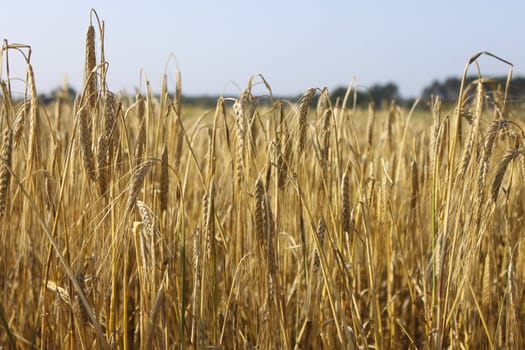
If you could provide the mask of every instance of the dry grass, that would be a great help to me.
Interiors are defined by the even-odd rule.
[[[135,98],[110,92],[104,56],[95,57],[96,28],[90,27],[87,34],[85,85],[76,103],[64,96],[48,105],[39,103],[28,46],[4,44],[1,55],[26,61],[28,95],[20,101],[12,98],[8,76],[2,78],[0,121],[3,131],[0,172],[0,343],[12,348],[231,349],[437,349],[522,348],[525,332],[520,321],[525,315],[525,248],[522,243],[525,192],[522,120],[505,99],[506,85],[500,94],[491,90],[483,78],[460,89],[458,107],[442,105],[439,99],[408,110],[396,105],[359,110],[330,99],[327,89],[308,89],[298,102],[273,100],[261,105],[250,78],[247,88],[236,98],[219,98],[215,112],[195,109],[182,105],[180,70],[172,98],[165,82],[159,98],[148,89]],[[312,98],[320,90],[319,104],[311,107]]]

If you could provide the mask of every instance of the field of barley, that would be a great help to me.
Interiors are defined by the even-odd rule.
[[[525,190],[524,106],[507,99],[513,65],[485,51],[466,60],[464,78],[473,71],[479,78],[461,87],[456,104],[442,103],[438,97],[406,107],[387,103],[356,107],[355,86],[349,86],[345,99],[333,99],[326,88],[308,88],[297,102],[276,98],[264,76],[247,77],[246,87],[239,95],[217,98],[216,108],[206,109],[182,104],[183,75],[177,70],[176,86],[145,87],[134,97],[112,90],[101,28],[95,20],[87,29],[84,85],[76,97],[60,92],[49,104],[38,100],[38,73],[32,69],[29,46],[4,42],[0,55],[1,75],[0,226],[0,349],[521,349],[525,344],[525,248],[524,244]],[[477,58],[482,55],[498,61],[510,75],[506,86],[498,86],[478,73]],[[8,62],[24,62],[27,69],[23,94],[12,92]]]

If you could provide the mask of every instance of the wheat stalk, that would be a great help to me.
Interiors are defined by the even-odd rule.
[[[134,154],[135,158],[135,161],[137,165],[142,163],[143,160],[146,147],[146,131],[145,120],[141,120],[138,133],[135,143],[135,150]]]
[[[483,105],[484,95],[483,85],[480,80],[477,85],[477,89],[475,103],[475,109],[473,117],[473,126],[470,131],[468,140],[465,149],[461,163],[461,169],[460,176],[464,176],[466,174],[468,166],[469,166],[472,152],[477,142],[482,110]]]
[[[161,163],[160,186],[160,190],[159,194],[160,208],[161,211],[168,211],[169,185],[169,178],[168,149],[165,144],[162,151],[161,159]]]
[[[199,309],[200,305],[201,293],[201,269],[200,265],[201,253],[200,245],[201,247],[200,236],[200,230],[201,229],[197,228],[194,234],[193,241],[193,273],[194,277],[193,294],[193,300],[192,307],[194,316],[192,320],[191,329],[191,339],[193,343],[199,345],[200,341],[198,328],[200,323],[198,316],[200,314]]]

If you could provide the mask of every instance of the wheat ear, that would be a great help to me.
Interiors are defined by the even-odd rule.
[[[261,247],[264,247],[266,242],[266,233],[265,212],[264,197],[265,193],[264,186],[261,179],[257,178],[255,185],[255,232],[258,240]]]
[[[246,122],[243,104],[238,99],[234,104],[233,108],[235,114],[237,129],[237,136],[236,159],[236,183],[241,184],[243,180],[244,176],[244,157],[245,149],[246,127]]]
[[[41,153],[39,137],[40,128],[39,113],[39,107],[38,96],[35,83],[34,74],[32,66],[29,64],[27,65],[28,75],[28,79],[30,87],[31,94],[30,103],[30,117],[29,130],[28,153],[27,159],[28,167],[28,176],[35,164],[35,163],[40,161],[41,157],[40,155]]]
[[[87,31],[86,37],[85,58],[85,69],[84,73],[85,87],[85,95],[87,96],[89,108],[92,110],[95,108],[97,98],[96,94],[97,88],[97,77],[94,70],[97,64],[96,60],[95,41],[95,30],[93,25],[89,25]]]
[[[92,140],[91,131],[89,127],[88,116],[87,108],[83,107],[78,111],[78,125],[79,129],[80,149],[84,167],[88,176],[91,181],[95,181],[96,179],[95,163],[93,154],[92,149]]]
[[[326,225],[324,219],[325,218],[321,218],[318,223],[316,233],[318,237],[320,248],[322,248],[324,242],[324,238],[326,234]],[[314,252],[313,265],[312,263],[313,271],[315,272],[319,271],[320,266],[320,262],[319,253],[317,249],[317,247]]]
[[[129,194],[127,204],[129,210],[133,209],[136,203],[140,189],[142,186],[146,175],[153,165],[153,161],[147,161],[137,166],[137,167],[132,177],[129,188]]]
[[[499,165],[494,179],[491,188],[491,198],[493,202],[496,202],[499,192],[500,187],[507,168],[510,162],[517,157],[520,153],[520,151],[516,149],[512,149],[507,151],[501,161]]]
[[[7,195],[9,188],[11,176],[12,154],[13,133],[11,129],[5,128],[3,135],[3,142],[1,150],[0,155],[2,162],[0,165],[0,217],[4,214],[6,206],[7,199]]]
[[[316,88],[310,88],[302,96],[299,101],[299,112],[298,135],[299,133],[298,149],[299,153],[303,151],[305,147],[306,137],[307,116],[309,107],[312,100],[316,92]]]
[[[367,135],[367,147],[368,151],[372,151],[373,142],[375,118],[375,113],[376,115],[375,109],[375,105],[371,102],[368,107],[368,114]]]
[[[342,234],[349,234],[350,232],[351,211],[350,207],[349,190],[350,192],[349,185],[349,181],[348,174],[346,171],[343,175],[341,187],[341,228]]]
[[[416,160],[412,160],[411,165],[411,182],[412,192],[410,208],[413,210],[416,208],[417,202],[417,198],[419,191],[418,172],[418,168]]]
[[[204,196],[203,203],[203,222],[206,252],[206,260],[209,261],[211,260],[214,249],[215,236],[214,209],[214,184],[213,179],[210,182],[208,193]]]
[[[105,136],[101,135],[98,139],[97,144],[97,167],[98,175],[97,180],[100,192],[101,195],[105,196],[107,193],[109,181],[109,167],[107,155],[108,149],[108,142]]]

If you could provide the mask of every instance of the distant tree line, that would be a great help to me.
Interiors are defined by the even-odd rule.
[[[369,89],[358,88],[357,91],[351,90],[346,106],[352,106],[355,98],[356,105],[361,107],[365,106],[372,102],[379,108],[387,105],[393,100],[402,105],[411,105],[414,101],[413,97],[409,99],[404,98],[400,95],[398,86],[392,82],[388,82],[384,84],[374,84]],[[421,95],[422,99],[428,101],[433,96],[439,96],[444,102],[453,102],[457,100],[459,93],[461,83],[461,79],[456,77],[451,77],[442,81],[436,80],[424,88]],[[205,95],[199,96],[189,96],[183,95],[183,104],[194,105],[199,105],[208,108],[212,108],[216,106],[218,96]],[[525,99],[525,77],[515,77],[511,80],[508,99]],[[68,91],[64,92],[63,88],[58,88],[53,90],[48,94],[41,94],[39,99],[45,103],[50,102],[58,97],[62,98],[73,99],[77,92],[73,88],[69,87]],[[506,81],[506,77],[499,77],[484,80],[485,91],[489,95],[499,88],[504,89]],[[332,101],[342,103],[348,88],[340,86],[330,91]],[[274,96],[274,98],[279,97],[293,101],[298,101],[302,95],[296,96]],[[270,102],[268,96],[260,97],[258,103],[265,104]],[[476,81],[478,77],[469,77],[466,81],[466,86],[471,83]],[[319,94],[316,94],[311,103],[315,106]]]
[[[400,95],[398,86],[394,82],[389,82],[385,84],[375,84],[366,90],[359,89],[356,91],[351,90],[347,103],[350,107],[353,104],[355,99],[356,104],[360,106],[367,105],[371,102],[380,107],[380,106],[393,100],[400,102],[404,102]],[[338,98],[341,104],[349,88],[345,87],[338,87],[331,92],[331,96],[334,103]]]
[[[360,106],[373,102],[379,108],[386,105],[393,100],[402,105],[410,105],[414,102],[414,98],[404,98],[400,96],[398,86],[394,83],[390,82],[385,84],[375,84],[367,90],[358,90],[356,94],[356,103]],[[421,94],[421,98],[426,101],[430,100],[432,96],[439,96],[444,102],[453,102],[457,101],[461,84],[461,79],[456,77],[452,77],[441,81],[436,80],[424,88]],[[525,77],[515,77],[511,80],[507,98],[512,100],[525,99]],[[499,89],[504,90],[507,77],[497,77],[495,78],[485,78],[483,81],[485,92],[489,96]],[[338,98],[342,101],[347,91],[347,87],[338,87],[332,91],[331,95],[334,102]],[[472,83],[477,81],[477,75],[466,79],[465,87]],[[351,92],[349,104],[353,103],[354,92]]]
[[[461,79],[457,78],[449,78],[442,81],[438,81],[436,80],[428,86],[424,88],[422,95],[422,99],[429,99],[432,95],[440,97],[443,101],[456,101],[458,97],[461,84]],[[516,77],[511,79],[508,95],[508,99],[518,99],[525,98],[525,77]],[[484,87],[487,94],[491,94],[499,88],[504,90],[507,77],[497,77],[484,80]],[[477,76],[472,76],[467,78],[466,82],[466,86],[471,83],[477,81]]]

